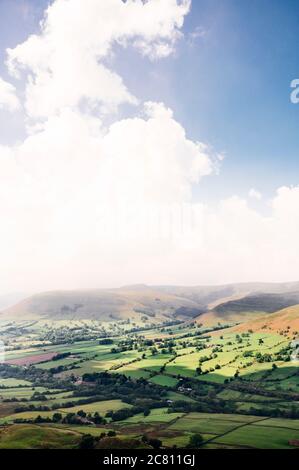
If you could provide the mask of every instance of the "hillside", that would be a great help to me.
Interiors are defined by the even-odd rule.
[[[250,283],[239,283],[215,286],[156,286],[155,288],[163,292],[189,299],[206,306],[208,310],[212,310],[219,304],[242,298],[250,295],[259,294],[280,294],[299,293],[299,282],[279,283],[266,283],[252,282]]]
[[[165,293],[147,287],[141,288],[127,287],[122,289],[61,291],[43,293],[32,296],[20,302],[14,306],[2,312],[0,319],[22,320],[26,319],[43,320],[70,320],[91,319],[103,321],[120,320],[128,318],[138,320],[145,316],[153,321],[164,321],[176,319],[184,320],[197,315],[203,311],[202,307],[194,301]]]
[[[105,321],[130,319],[138,322],[145,317],[155,323],[176,320],[188,320],[195,319],[199,322],[208,325],[245,322],[299,303],[299,283],[274,284],[256,283],[244,283],[221,286],[151,286],[141,285],[125,286],[121,288],[65,291],[54,291],[37,294],[27,298],[8,308],[3,308],[0,319],[7,320],[75,320],[87,319]]]
[[[282,309],[299,303],[299,292],[288,292],[284,293],[256,293],[243,296],[239,294],[229,300],[222,302],[215,302],[214,307],[209,311],[198,316],[197,321],[206,325],[210,325],[218,323],[224,324],[233,323],[242,323],[263,317],[268,314],[270,314]]]
[[[260,332],[283,333],[290,337],[297,336],[299,331],[299,304],[286,308],[266,316],[245,323],[233,328],[236,330],[241,332],[251,330],[254,332]]]

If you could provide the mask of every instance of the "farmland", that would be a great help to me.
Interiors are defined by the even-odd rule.
[[[298,363],[294,356],[295,349],[289,336],[275,331],[255,331],[234,326],[225,328],[213,327],[205,328],[196,322],[180,322],[168,325],[123,327],[119,324],[106,322],[104,328],[100,323],[77,320],[61,327],[61,320],[45,325],[44,321],[13,323],[13,340],[3,324],[0,332],[6,344],[5,362],[0,365],[0,448],[55,448],[76,448],[81,446],[86,434],[91,434],[94,447],[151,447],[151,443],[158,441],[163,448],[186,447],[193,435],[201,435],[201,448],[293,448],[299,438],[299,384]],[[88,339],[75,340],[73,332],[84,331]],[[59,342],[56,334],[59,330]]]

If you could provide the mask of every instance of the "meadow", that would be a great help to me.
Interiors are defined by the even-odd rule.
[[[200,435],[202,448],[295,448],[299,439],[299,385],[298,362],[292,358],[293,351],[289,337],[275,332],[238,331],[234,328],[211,328],[208,332],[195,322],[172,326],[144,328],[123,331],[107,322],[104,336],[100,334],[100,326],[95,323],[84,323],[85,331],[97,332],[97,338],[75,341],[71,339],[73,329],[80,330],[82,323],[63,325],[64,337],[56,325],[51,325],[51,332],[60,332],[58,344],[45,338],[45,325],[37,323],[27,326],[22,325],[20,337],[14,332],[15,349],[9,348],[5,356],[5,363],[0,364],[0,448],[41,448],[48,447],[75,448],[80,446],[85,434],[91,434],[95,447],[109,446],[109,442],[115,446],[150,447],[150,442],[158,441],[161,447],[186,447],[193,435]]]

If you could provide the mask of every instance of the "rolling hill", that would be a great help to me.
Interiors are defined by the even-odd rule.
[[[45,292],[28,297],[10,308],[4,309],[0,315],[0,320],[79,320],[88,319],[104,321],[122,320],[126,319],[141,320],[143,316],[155,323],[164,321],[179,320],[186,321],[195,320],[205,325],[242,323],[269,315],[284,308],[299,304],[299,282],[281,284],[245,283],[220,286],[147,286],[143,284],[111,289],[101,289]]]
[[[299,331],[299,304],[283,309],[269,315],[263,316],[259,318],[234,327],[235,330],[242,332],[250,330],[254,332],[261,332],[259,331],[284,334],[290,337],[297,336]]]
[[[286,291],[285,293],[255,293],[243,296],[240,294],[233,296],[228,300],[226,298],[224,302],[218,302],[208,311],[198,316],[197,321],[207,326],[219,323],[223,324],[242,323],[260,318],[265,318],[270,314],[278,311],[284,308],[299,304],[299,292],[290,292]]]
[[[83,290],[47,292],[32,296],[3,311],[0,319],[23,320],[73,320],[90,319],[104,321],[121,320],[129,318],[136,320],[146,317],[154,322],[168,321],[176,319],[184,320],[197,315],[204,311],[204,308],[192,300],[169,294],[147,287],[142,288],[133,286],[119,289]]]

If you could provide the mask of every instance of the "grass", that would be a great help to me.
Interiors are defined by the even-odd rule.
[[[65,408],[62,407],[58,409],[49,411],[27,411],[18,413],[14,413],[0,419],[0,424],[11,423],[18,419],[34,420],[37,416],[48,417],[52,418],[53,414],[57,412],[64,414],[71,413],[76,413],[81,410],[85,411],[86,413],[90,413],[94,414],[96,412],[103,416],[109,411],[115,411],[126,408],[130,408],[132,406],[119,400],[109,400],[107,401],[103,401],[82,405]]]
[[[48,370],[52,368],[56,368],[60,366],[65,366],[73,364],[73,363],[78,361],[81,358],[66,358],[64,359],[58,360],[45,362],[37,365],[37,367],[41,369]]]
[[[68,430],[53,429],[34,425],[15,425],[0,429],[0,449],[56,449],[54,448],[63,449],[69,449],[77,447],[80,437],[78,434]]]
[[[125,422],[129,424],[138,423],[168,423],[176,419],[181,417],[184,413],[168,413],[168,408],[161,408],[157,409],[152,409],[150,415],[145,417],[143,414],[138,414],[126,420]]]
[[[102,434],[103,433],[107,433],[112,428],[106,427],[87,426],[69,425],[69,424],[65,426],[63,425],[58,425],[54,424],[56,425],[51,425],[51,427],[60,429],[65,429],[82,434],[90,434],[94,436],[98,436]]]
[[[10,387],[26,386],[30,386],[31,384],[31,382],[24,380],[12,378],[8,378],[4,379],[0,378],[0,387]],[[0,389],[0,394],[1,392],[1,388]]]
[[[287,429],[274,427],[270,427],[265,431],[264,426],[250,425],[235,430],[221,437],[215,439],[215,443],[231,444],[241,446],[263,449],[286,449],[290,448],[289,441],[293,439],[299,439],[299,430]]]
[[[174,387],[177,385],[178,381],[178,380],[172,377],[167,376],[163,375],[158,375],[149,379],[149,381],[158,385],[169,387]]]
[[[13,423],[15,420],[20,419],[29,420],[33,420],[39,416],[39,415],[44,418],[48,417],[52,418],[53,414],[57,411],[56,410],[54,411],[42,411],[44,412],[38,411],[29,411],[17,413],[15,413],[0,419],[0,424],[4,424]]]
[[[164,446],[181,448],[187,445],[192,434],[199,433],[208,441],[206,448],[242,448],[247,447],[270,448],[289,448],[289,440],[299,439],[299,420],[271,419],[249,415],[251,408],[270,410],[276,408],[287,411],[298,405],[291,395],[289,401],[287,393],[291,391],[299,393],[299,378],[296,374],[298,363],[285,363],[276,361],[277,369],[272,370],[272,363],[257,363],[255,356],[256,352],[275,353],[290,342],[279,335],[264,332],[251,334],[238,343],[236,336],[237,332],[224,330],[211,335],[205,349],[197,352],[195,344],[205,344],[205,339],[192,336],[179,339],[174,347],[177,355],[162,354],[158,344],[158,354],[152,355],[149,347],[136,348],[121,352],[111,353],[111,349],[118,346],[119,341],[126,338],[126,334],[115,338],[113,345],[101,345],[95,340],[54,346],[32,347],[26,337],[19,338],[22,349],[8,353],[12,357],[20,358],[43,352],[71,352],[74,356],[56,361],[52,360],[35,366],[46,371],[53,367],[68,366],[79,361],[79,367],[53,376],[57,380],[73,374],[80,377],[85,373],[108,371],[112,373],[123,374],[134,379],[144,378],[149,382],[166,388],[164,397],[169,400],[199,403],[212,391],[220,399],[234,403],[239,413],[248,413],[248,415],[211,413],[168,413],[168,408],[152,409],[148,417],[141,413],[123,421],[98,427],[48,423],[40,425],[10,425],[0,429],[0,446],[12,446],[15,438],[15,448],[37,448],[47,446],[70,448],[75,446],[83,433],[98,435],[113,428],[121,440],[130,437],[139,438],[144,432],[161,439]],[[0,423],[12,423],[16,419],[35,419],[38,415],[52,417],[56,411],[64,414],[82,411],[93,414],[97,412],[104,417],[108,411],[115,411],[132,406],[120,400],[107,400],[76,406],[76,401],[84,397],[73,397],[71,391],[58,390],[50,395],[48,389],[41,387],[34,388],[30,382],[12,378],[0,380],[0,385],[11,388],[0,388]],[[175,339],[175,335],[184,335],[190,330],[172,326],[174,336],[156,329],[141,333],[146,337]],[[244,392],[232,390],[228,386],[218,387],[228,378],[232,378],[238,369],[241,374],[245,388]],[[26,405],[52,405],[57,403],[60,409],[45,412],[35,411],[15,413],[15,407]],[[190,382],[192,398],[176,391],[179,382],[178,373],[182,377],[196,379],[197,383]],[[268,398],[262,394],[262,389],[287,392],[285,396],[279,395]],[[201,357],[218,355],[202,363],[202,370],[209,372],[200,376],[196,372]],[[42,402],[30,399],[35,391],[44,393],[48,399]],[[253,351],[253,357],[244,357],[245,351]],[[5,402],[1,400],[14,398],[19,402]],[[74,406],[67,408],[65,403],[73,400]],[[248,394],[249,386],[255,394]],[[218,363],[221,369],[214,369]]]
[[[191,403],[196,403],[197,401],[186,395],[179,393],[171,391],[170,390],[167,394],[167,398],[173,401],[183,401]]]
[[[240,425],[240,423],[236,421],[231,421],[223,419],[213,419],[209,418],[195,419],[191,419],[187,417],[183,417],[171,426],[171,429],[186,431],[197,433],[209,433],[217,435],[222,434],[228,431],[232,430]]]
[[[76,413],[81,410],[85,411],[87,413],[93,413],[98,412],[101,416],[105,415],[109,411],[117,411],[121,409],[127,408],[131,408],[131,405],[125,403],[120,400],[111,400],[107,401],[103,401],[82,405],[75,406],[70,408],[61,408],[60,411],[66,413]]]
[[[47,389],[43,387],[38,387],[34,388],[16,388],[4,389],[0,389],[0,398],[5,399],[13,398],[22,399],[28,399],[36,392],[44,393],[48,390]]]
[[[257,425],[265,427],[271,427],[275,428],[277,427],[281,428],[285,428],[297,430],[299,431],[299,420],[293,420],[277,418],[271,418],[266,420],[255,423],[255,425]],[[265,432],[269,431],[266,428]],[[299,440],[299,435],[298,438]]]

